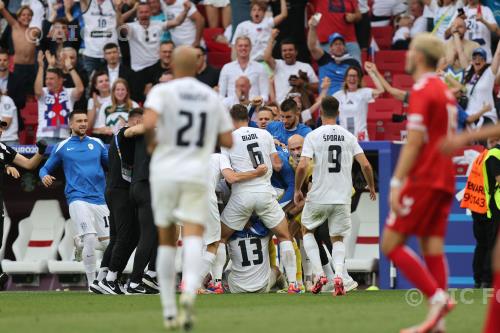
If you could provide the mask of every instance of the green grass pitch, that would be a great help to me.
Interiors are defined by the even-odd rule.
[[[329,294],[315,295],[310,294],[298,295],[277,294],[215,295],[201,295],[196,304],[197,315],[196,328],[191,332],[218,333],[230,332],[234,333],[299,332],[304,333],[323,332],[399,332],[399,329],[421,322],[427,312],[425,304],[415,307],[409,306],[405,300],[405,291],[355,291],[344,297],[334,297]],[[0,296],[0,332],[11,333],[24,332],[42,333],[46,332],[55,333],[91,333],[100,332],[111,333],[142,332],[146,333],[163,332],[159,295],[133,296],[90,295],[84,292],[2,292]],[[448,332],[480,332],[484,321],[487,300],[480,289],[473,292],[465,294],[464,303],[460,303],[460,297],[456,297],[459,303],[454,312],[449,315],[447,321]]]

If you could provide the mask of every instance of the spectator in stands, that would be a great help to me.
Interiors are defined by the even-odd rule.
[[[386,91],[390,94],[395,98],[407,104],[409,100],[409,92],[394,87],[389,84],[385,78],[378,70],[375,64],[371,62],[367,61],[363,64],[365,69],[370,76],[370,77],[374,78],[374,83],[377,81],[383,88]]]
[[[88,121],[89,130],[93,130],[96,119],[96,116],[100,109],[103,104],[107,104],[108,105],[112,104],[109,77],[106,71],[100,70],[93,73],[90,89],[90,95],[91,97],[88,101],[87,109]]]
[[[372,78],[376,86],[376,89],[362,87],[363,77],[363,71],[358,67],[352,66],[346,72],[342,89],[336,92],[333,96],[338,100],[340,113],[339,119],[341,126],[357,137],[358,141],[369,141],[367,128],[368,104],[384,92],[384,88],[372,73],[373,72],[367,71]]]
[[[202,38],[202,34],[205,24],[205,20],[201,14],[197,11],[196,6],[191,6],[187,14],[188,18],[180,25],[170,31],[172,38],[172,40],[176,46],[184,45],[199,46]],[[184,11],[184,0],[165,0],[161,1],[162,9],[168,21],[169,20],[173,20]]]
[[[379,27],[386,26],[390,25],[392,18],[402,14],[406,12],[407,8],[406,2],[399,0],[374,0],[372,7],[372,17],[371,19],[372,23],[372,27]]]
[[[244,36],[249,37],[252,45],[252,50],[250,55],[250,59],[256,61],[264,61],[264,50],[265,50],[272,32],[273,27],[279,25],[288,15],[286,0],[280,0],[281,8],[281,13],[275,17],[271,17],[265,18],[266,10],[267,12],[268,3],[260,0],[252,0],[251,5],[250,20],[239,23],[232,38],[233,54],[237,38]]]
[[[266,107],[270,109],[272,111],[273,115],[273,116],[272,120],[275,121],[280,119],[280,108],[278,103],[274,101],[272,101],[267,103],[266,102]]]
[[[267,129],[274,138],[276,146],[286,149],[289,138],[295,134],[305,137],[309,133],[311,132],[311,128],[299,122],[300,113],[298,109],[297,104],[293,99],[289,98],[282,102],[280,106],[281,111],[280,112],[281,121],[275,121],[271,122],[267,125]]]
[[[148,0],[148,3],[150,7],[151,11],[151,21],[155,21],[164,22],[166,21],[165,15],[162,10],[160,0]],[[171,40],[171,35],[169,31],[168,30],[163,32],[161,38],[161,42],[163,42]]]
[[[120,63],[120,49],[116,43],[110,43],[105,45],[103,49],[104,54],[104,58],[106,65],[99,69],[106,71],[108,73],[110,86],[112,86],[118,78],[121,78],[128,82],[134,82],[134,74],[132,70],[127,66]],[[142,92],[141,92],[133,87],[131,94],[133,99],[140,99]]]
[[[64,64],[66,58],[70,59],[72,67],[76,70],[78,75],[81,80],[84,87],[88,87],[89,80],[86,72],[82,66],[78,62],[78,58],[77,51],[68,45],[58,52],[57,57],[57,64]],[[72,79],[71,74],[67,71],[65,67],[58,65],[63,71],[63,86],[67,88],[72,88],[76,86]],[[74,109],[85,110],[87,103],[87,99],[84,93],[81,98],[74,103]]]
[[[69,137],[69,126],[68,121],[69,115],[73,110],[73,105],[81,96],[84,92],[84,86],[69,58],[66,58],[64,64],[66,71],[70,73],[72,79],[75,84],[75,88],[67,88],[63,87],[63,72],[60,68],[49,67],[45,74],[45,87],[43,86],[44,68],[44,56],[42,51],[38,51],[38,70],[34,85],[34,89],[35,95],[38,101],[38,117],[37,140],[43,139],[49,144],[55,144]]]
[[[239,104],[243,105],[247,107],[250,105],[251,101],[250,93],[251,89],[251,83],[248,77],[244,76],[241,76],[235,80],[235,95],[224,98],[223,102],[225,106],[229,109],[235,104]]]
[[[357,0],[340,0],[335,2],[320,0],[313,0],[316,13],[322,13],[322,19],[314,24],[315,36],[317,28],[317,34],[316,41],[318,38],[325,53],[331,51],[331,44],[330,37],[333,33],[337,33],[343,36],[344,42],[344,46],[348,53],[361,64],[361,51],[358,43],[356,39],[355,28],[355,24],[361,20],[362,16],[359,10]],[[309,31],[308,44],[309,49],[312,53],[309,41],[311,34]]]
[[[424,0],[426,5],[424,15],[426,17],[432,18],[433,22],[433,28],[432,32],[438,37],[444,40],[446,39],[445,34],[446,30],[451,26],[453,20],[457,15],[459,8],[462,8],[462,1],[452,0]]]
[[[361,15],[361,19],[355,25],[356,38],[361,49],[367,50],[370,46],[371,40],[370,8],[367,0],[358,0],[358,4]]]
[[[69,21],[65,18],[57,18],[47,24],[41,41],[40,42],[40,48],[44,51],[49,50],[52,54],[56,54],[65,47],[71,47],[78,50],[81,42],[80,37],[80,31],[78,23],[78,20]]]
[[[268,100],[269,90],[268,76],[264,68],[260,63],[250,60],[250,54],[252,46],[249,37],[242,36],[237,38],[235,42],[236,52],[236,60],[224,65],[221,71],[219,81],[219,93],[223,98],[228,97],[234,99],[236,94],[235,89],[235,80],[241,76],[246,76],[250,81],[251,87],[250,96],[261,96],[264,100],[264,102]]]
[[[212,88],[217,87],[220,75],[220,70],[217,69],[208,64],[207,65],[207,60],[206,51],[202,46],[197,47],[198,59],[198,71],[196,77],[198,80],[206,84]]]
[[[155,66],[152,82],[154,83],[146,85],[145,92],[148,93],[152,86],[160,82],[160,77],[165,73],[172,73],[171,63],[172,53],[175,47],[173,41],[165,41],[160,44],[159,52],[159,56],[160,60]]]
[[[106,103],[102,104],[97,114],[93,132],[106,143],[110,142],[113,135],[117,133],[128,121],[128,113],[133,109],[140,106],[130,98],[130,92],[128,83],[123,78],[118,78],[112,86],[111,95],[111,103]]]
[[[397,17],[395,21],[395,26],[396,30],[393,37],[392,44],[392,49],[401,50],[406,50],[408,49],[411,37],[411,30],[413,23],[413,17],[407,14],[402,14]]]
[[[9,56],[6,50],[0,49],[0,93],[4,95],[7,94],[8,90],[7,90],[9,78]]]
[[[497,46],[491,65],[486,63],[487,55],[485,50],[481,48],[475,49],[472,54],[472,63],[470,69],[466,72],[464,80],[467,91],[468,102],[466,111],[468,115],[472,115],[476,113],[486,104],[493,106],[494,105],[493,94],[493,90],[495,82],[495,78],[498,73],[498,69],[500,64],[500,47]],[[484,114],[477,124],[478,127],[497,122],[497,113],[495,108],[492,108],[492,110]]]
[[[267,129],[268,124],[274,120],[272,109],[266,106],[260,108],[257,112],[257,116],[256,123],[258,128],[263,129]]]
[[[466,16],[466,26],[469,27],[467,33],[466,38],[476,42],[487,52],[487,62],[491,61],[492,55],[491,34],[499,35],[500,31],[494,16],[493,12],[489,7],[481,5],[479,0],[469,0],[468,5],[463,8]]]
[[[411,15],[415,18],[413,25],[410,31],[411,38],[414,38],[418,34],[427,31],[427,18],[423,15],[424,11],[424,0],[409,0],[409,11]]]
[[[276,102],[281,103],[286,97],[286,95],[292,88],[290,80],[295,84],[304,84],[304,88],[308,91],[312,93],[318,90],[318,79],[313,69],[309,64],[297,61],[298,49],[292,40],[281,40],[281,59],[274,59],[272,56],[272,51],[276,38],[280,31],[274,28],[264,53],[264,59],[269,66],[274,72],[274,87],[276,95]],[[306,85],[299,77],[299,71],[306,73],[308,80]]]
[[[109,43],[117,43],[117,15],[115,7],[111,0],[81,0],[80,3],[85,28],[83,37],[85,45],[83,53],[83,66],[90,78],[92,71],[99,69],[103,64],[104,50],[104,46]],[[115,0],[118,6],[122,0]]]
[[[14,70],[8,81],[8,86],[7,90],[10,96],[13,100],[18,110],[24,108],[26,100],[26,96],[33,93],[33,84],[35,77],[35,53],[36,41],[40,34],[40,29],[29,27],[33,16],[33,11],[27,6],[21,6],[16,15],[17,19],[12,16],[5,8],[4,2],[0,0],[0,12],[12,29],[12,34],[11,36],[14,48]]]
[[[322,48],[318,46],[318,37],[316,31],[318,22],[313,16],[309,21],[308,43],[308,47],[314,60],[316,60],[319,66],[319,78],[321,81],[325,77],[329,77],[331,81],[331,85],[327,95],[331,95],[340,90],[343,82],[345,73],[348,67],[353,66],[360,66],[359,62],[353,58],[350,54],[346,52],[346,45],[344,37],[340,33],[335,33],[330,36],[328,40],[330,46],[329,53],[325,52]]]
[[[209,28],[216,28],[220,26],[219,24],[221,21],[223,29],[226,29],[231,23],[231,8],[229,0],[206,0],[202,3],[205,5],[205,9],[207,17],[208,25]]]
[[[18,116],[16,107],[12,99],[8,96],[0,93],[0,125],[2,133],[1,136],[1,142],[9,146],[19,144],[18,127]]]

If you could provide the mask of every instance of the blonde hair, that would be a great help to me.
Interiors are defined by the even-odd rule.
[[[123,84],[127,91],[127,95],[125,101],[125,103],[126,109],[130,111],[133,107],[131,98],[130,97],[130,90],[127,81],[121,78],[119,78],[113,83],[111,93],[112,104],[109,110],[109,113],[112,113],[116,111],[118,104],[118,102],[115,96],[115,91],[118,84]]]
[[[430,33],[421,33],[416,36],[412,41],[410,45],[410,49],[412,48],[417,51],[421,52],[425,57],[427,65],[433,68],[437,68],[437,66],[441,58],[445,57],[445,47],[443,41],[434,35]]]

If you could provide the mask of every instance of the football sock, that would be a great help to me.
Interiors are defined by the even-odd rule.
[[[297,272],[296,263],[296,259],[294,250],[293,245],[291,241],[280,241],[280,256],[283,263],[283,266],[286,272],[287,278],[289,283],[292,283],[296,282],[296,276]]]
[[[176,254],[176,247],[168,246],[163,246],[159,245],[157,253],[157,259],[156,263],[160,293],[161,305],[162,303],[164,318],[173,317],[177,315],[176,301],[175,296],[176,288],[175,284],[176,280],[175,260]]]
[[[96,264],[95,247],[97,240],[95,234],[85,234],[83,237],[83,244],[82,259],[87,279],[88,285],[92,284],[96,276]]]
[[[335,272],[335,276],[339,276],[342,277],[344,269],[345,255],[345,245],[342,241],[337,241],[332,244],[332,258],[334,266]]]
[[[216,255],[210,252],[205,251],[203,255],[201,269],[200,275],[201,281],[203,281],[209,272],[211,268],[215,262],[216,258]]]
[[[83,243],[82,236],[76,236],[74,237],[74,241],[75,247],[76,247],[80,249],[83,249]]]
[[[307,256],[304,246],[304,242],[302,241],[300,244],[301,259],[302,265],[303,273],[305,280],[306,280],[311,277],[312,273],[312,267],[310,261],[310,260]]]
[[[500,332],[500,272],[494,272],[493,290],[493,294],[490,300],[488,312],[485,326],[484,333],[496,333]]]
[[[395,265],[413,285],[425,294],[429,298],[435,294],[438,289],[436,281],[428,270],[414,252],[407,246],[400,245],[392,250],[388,257]]]
[[[219,243],[219,244],[216,255],[214,264],[212,266],[212,276],[214,280],[222,280],[222,277],[224,266],[226,262],[226,247],[224,243]]]
[[[444,254],[437,255],[429,256],[424,256],[425,263],[428,269],[436,281],[439,288],[445,291],[448,289],[448,265],[447,260]]]
[[[332,267],[330,263],[329,263],[326,265],[322,266],[325,274],[329,281],[333,281],[333,280],[335,277],[335,275],[333,271]]]
[[[312,271],[313,274],[318,276],[325,274],[322,268],[318,245],[314,236],[315,235],[311,233],[307,233],[307,234],[303,236],[304,249],[305,249],[307,255],[310,260]]]
[[[99,272],[97,278],[98,281],[102,281],[106,276],[108,272],[108,267],[101,267],[99,270]]]
[[[186,236],[183,240],[184,253],[183,254],[183,283],[184,288],[183,292],[192,295],[196,294],[199,287],[201,283],[200,274],[200,269],[202,265],[202,256],[203,242],[202,237],[198,236]]]
[[[96,243],[96,250],[104,252],[109,244],[110,242],[109,238],[104,240],[98,241]]]
[[[302,259],[300,249],[299,249],[295,240],[292,241],[292,242],[296,259],[296,281],[303,281],[302,266],[301,265]]]
[[[145,274],[146,274],[152,278],[156,278],[157,276],[157,272],[152,270],[148,270]]]
[[[114,282],[117,278],[117,273],[118,272],[108,271],[106,278],[107,281]]]

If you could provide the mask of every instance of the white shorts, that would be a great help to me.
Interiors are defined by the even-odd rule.
[[[151,188],[151,196],[153,213],[154,213],[155,224],[160,227],[167,227],[178,222],[186,222],[198,224],[205,226],[208,216],[208,194],[207,187],[200,184],[160,180],[153,180],[150,182]]]
[[[328,220],[329,236],[346,236],[350,233],[351,227],[351,205],[347,204],[317,204],[306,201],[301,217],[302,226],[309,230],[314,230]]]
[[[203,5],[210,5],[216,7],[222,8],[227,6],[231,3],[230,2],[229,0],[204,0],[203,3]]]
[[[277,275],[275,271],[271,269],[271,274],[270,274],[266,284],[263,285],[263,287],[253,292],[250,292],[246,290],[243,286],[237,283],[232,279],[228,276],[227,280],[227,284],[229,288],[230,293],[269,293],[271,289],[276,283],[277,279]],[[229,276],[231,273],[230,271]]]
[[[266,193],[240,193],[231,196],[229,201],[224,210],[221,217],[222,222],[230,228],[237,231],[241,231],[248,222],[253,212],[260,218],[265,226],[269,229],[275,228],[286,217],[274,194]]]
[[[220,215],[218,207],[217,199],[211,198],[209,201],[209,216],[207,222],[205,231],[203,236],[205,245],[208,245],[221,240],[221,228]]]
[[[93,204],[79,200],[69,203],[69,211],[70,217],[74,224],[78,236],[82,236],[86,234],[96,234],[100,238],[109,237],[109,219],[110,213],[107,205],[99,205]]]

